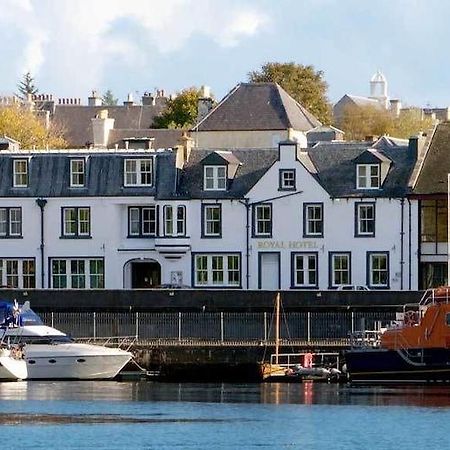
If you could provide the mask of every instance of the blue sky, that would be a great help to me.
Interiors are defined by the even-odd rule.
[[[222,98],[236,83],[246,80],[248,72],[270,61],[310,64],[324,73],[329,86],[328,97],[334,102],[346,93],[367,96],[370,76],[380,68],[389,81],[389,94],[409,105],[450,106],[450,59],[447,55],[450,39],[450,2],[441,0],[158,0],[0,0],[0,94],[13,93],[22,74],[31,71],[41,92],[63,97],[81,97],[84,102],[92,89],[102,92],[110,88],[122,101],[129,91],[138,97],[145,91],[153,91],[158,88],[170,93],[192,85],[208,84],[217,98]]]

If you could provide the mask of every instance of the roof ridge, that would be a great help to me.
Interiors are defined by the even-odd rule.
[[[291,128],[293,128],[292,123],[290,118],[283,98],[281,92],[288,98],[294,102],[297,107],[298,107],[305,118],[312,127],[322,126],[323,124],[305,107],[295,99],[279,84],[275,83],[278,92],[281,100],[289,123]],[[320,124],[318,126],[313,122],[312,117]]]

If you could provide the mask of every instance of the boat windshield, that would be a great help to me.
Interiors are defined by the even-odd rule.
[[[28,325],[44,325],[41,319],[29,306],[29,302],[26,302],[23,306],[19,306],[16,302],[12,303],[5,301],[0,301],[0,326],[7,327],[14,327]]]
[[[41,319],[33,310],[29,309],[25,311],[20,312],[19,321],[20,326],[33,325],[43,325],[43,323]]]

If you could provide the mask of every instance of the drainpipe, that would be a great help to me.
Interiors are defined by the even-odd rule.
[[[408,289],[411,290],[411,275],[412,277],[411,268],[411,261],[412,257],[411,252],[411,227],[412,229],[411,222],[411,215],[412,217],[411,208],[411,202],[409,198],[408,199],[408,250],[408,260],[409,274]],[[420,249],[420,240],[419,242],[419,249]],[[419,250],[419,254],[420,254],[420,250]],[[420,232],[419,235],[420,237]]]
[[[46,199],[45,199],[40,198],[36,199],[36,204],[40,207],[41,215],[40,225],[41,229],[40,253],[41,259],[41,289],[45,288],[44,287],[45,273],[44,266],[45,268],[44,253],[44,249],[45,245],[44,240],[44,209],[47,203]]]
[[[404,198],[402,198],[400,202],[401,204],[401,231],[400,233],[401,237],[400,258],[401,259],[400,264],[401,272],[400,270],[401,276],[401,280],[400,289],[403,290],[403,286],[404,266]]]
[[[250,256],[249,253],[249,243],[250,221],[250,207],[249,200],[250,199],[246,198],[244,199],[245,203],[244,203],[246,210],[246,289],[249,290],[249,283],[250,279],[249,266],[250,266],[249,261]]]

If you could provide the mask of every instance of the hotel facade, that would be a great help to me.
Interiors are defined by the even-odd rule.
[[[30,151],[6,150],[0,152],[0,285],[24,289],[42,288],[59,289],[139,289],[163,287],[219,288],[276,290],[301,289],[336,289],[344,285],[364,285],[372,289],[413,290],[418,289],[418,210],[416,201],[408,198],[408,182],[417,157],[414,141],[400,143],[386,137],[372,143],[319,143],[307,149],[292,141],[280,142],[277,149],[250,148],[227,150],[95,150]]]

